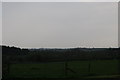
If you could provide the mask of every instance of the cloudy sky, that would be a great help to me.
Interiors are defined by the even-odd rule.
[[[2,12],[3,30],[2,35],[3,39],[2,44],[11,46],[15,46],[27,48],[58,48],[79,47],[117,47],[118,45],[118,24],[117,13],[118,15],[117,8],[117,3],[113,2],[6,2],[2,3]]]

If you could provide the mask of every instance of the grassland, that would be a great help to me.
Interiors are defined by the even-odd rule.
[[[69,61],[68,63],[68,67],[77,73],[74,73],[68,70],[68,72],[66,76],[65,73],[65,62],[54,62],[38,63],[23,63],[13,64],[10,66],[10,70],[9,77],[22,78],[102,78],[106,77],[104,78],[111,77],[116,77],[120,76],[119,67],[119,61],[117,60],[96,60],[92,61]],[[89,66],[90,63],[90,68]]]

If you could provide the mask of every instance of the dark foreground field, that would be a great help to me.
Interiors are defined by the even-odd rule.
[[[12,80],[16,78],[19,79],[23,80],[24,79],[30,79],[34,80],[35,79],[39,80],[43,79],[71,79],[69,78],[76,79],[97,79],[95,78],[99,79],[103,78],[108,79],[108,78],[113,79],[120,78],[120,48],[78,48],[60,49],[23,49],[15,47],[3,46],[2,47],[2,79],[10,79]]]
[[[66,75],[65,71],[65,62],[56,62],[40,63],[30,63],[26,64],[26,63],[19,64],[15,64],[11,65],[10,70],[10,72],[9,77],[20,78],[113,78],[120,77],[118,63],[119,65],[119,61],[117,60],[98,60],[94,61],[72,61],[68,62],[68,68],[72,69],[75,73],[74,73],[69,70],[68,70]],[[89,65],[90,63],[90,67]]]

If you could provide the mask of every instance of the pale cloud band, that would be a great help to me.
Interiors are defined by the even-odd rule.
[[[3,3],[3,44],[19,46],[20,47],[76,47],[80,46],[87,47],[117,47],[118,45],[118,19],[118,8],[117,3],[102,3],[104,2],[98,3],[79,3],[81,2],[75,3],[51,3],[47,2],[49,3]]]
[[[3,2],[119,2],[120,0],[0,0]]]

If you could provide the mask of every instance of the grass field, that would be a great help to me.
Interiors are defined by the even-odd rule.
[[[67,77],[65,74],[65,62],[57,62],[41,63],[32,63],[12,64],[10,67],[10,72],[9,77],[22,78],[78,78],[87,77],[92,78],[92,77],[94,78],[99,77],[97,78],[104,77],[113,77],[111,76],[116,77],[117,75],[117,78],[120,74],[119,73],[119,69],[118,71],[119,65],[118,67],[119,61],[117,60],[98,60],[94,61],[72,61],[68,62],[68,67],[77,73],[73,73],[70,71],[68,71]],[[89,68],[89,62],[90,64],[90,71]]]

